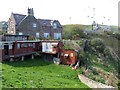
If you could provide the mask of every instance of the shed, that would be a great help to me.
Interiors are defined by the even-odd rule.
[[[60,54],[61,63],[64,64],[70,65],[71,64],[76,64],[77,62],[77,52],[74,50],[61,50],[61,56]]]

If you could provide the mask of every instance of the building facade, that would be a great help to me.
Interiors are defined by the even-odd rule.
[[[1,21],[0,24],[0,32],[5,33],[7,33],[7,30],[8,26],[6,21]]]
[[[62,26],[58,20],[54,20],[42,19],[37,19],[34,17],[34,13],[33,8],[28,8],[28,15],[24,15],[20,14],[11,13],[11,15],[8,21],[8,34],[17,35],[29,35],[31,37],[36,38],[47,39],[45,38],[56,39],[62,39]]]

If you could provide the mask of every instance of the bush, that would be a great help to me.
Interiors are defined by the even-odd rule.
[[[116,38],[119,40],[120,40],[120,33],[115,33],[114,36]]]
[[[74,39],[72,40],[76,39],[85,38],[88,36],[84,33],[83,29],[84,30],[82,25],[66,25],[64,26],[63,27],[63,38],[66,39]]]
[[[110,56],[110,52],[108,48],[105,48],[103,52],[104,56]]]
[[[66,49],[72,49],[80,51],[81,49],[81,47],[75,42],[77,41],[67,40],[69,41],[65,40],[65,42],[63,39],[63,46],[64,44],[63,48]]]
[[[120,90],[120,80],[118,80],[117,79],[116,84],[118,88],[118,90]]]
[[[88,49],[87,50],[94,52],[98,53],[96,52],[100,53],[103,53],[105,48],[105,44],[103,43],[102,39],[96,38],[97,39],[93,39],[88,42],[87,47]]]

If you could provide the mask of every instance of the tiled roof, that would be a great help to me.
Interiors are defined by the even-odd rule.
[[[51,24],[52,20],[42,19],[37,19],[37,20],[41,26],[51,26]]]
[[[20,20],[23,20],[26,16],[27,15],[17,14],[13,14],[14,17],[17,25],[22,21]]]
[[[41,26],[52,26],[52,23],[55,22],[56,22],[58,27],[62,27],[59,22],[58,20],[54,20],[44,19],[37,19],[37,20]],[[17,14],[13,14],[14,17],[17,25],[19,25],[27,16],[28,15]]]
[[[62,27],[58,20],[54,20],[44,19],[37,19],[41,26],[53,26],[51,25],[55,22],[56,23],[58,27]]]

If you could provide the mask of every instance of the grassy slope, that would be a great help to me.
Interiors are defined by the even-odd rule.
[[[51,63],[47,61],[39,60],[40,59],[33,60],[29,59],[22,62],[23,61],[7,62],[3,62],[2,67],[3,72],[2,75],[2,88],[34,88],[89,88],[86,85],[80,82],[77,76],[78,72],[80,72],[80,70],[75,71],[71,70],[71,68],[67,66],[61,65],[56,65]]]

